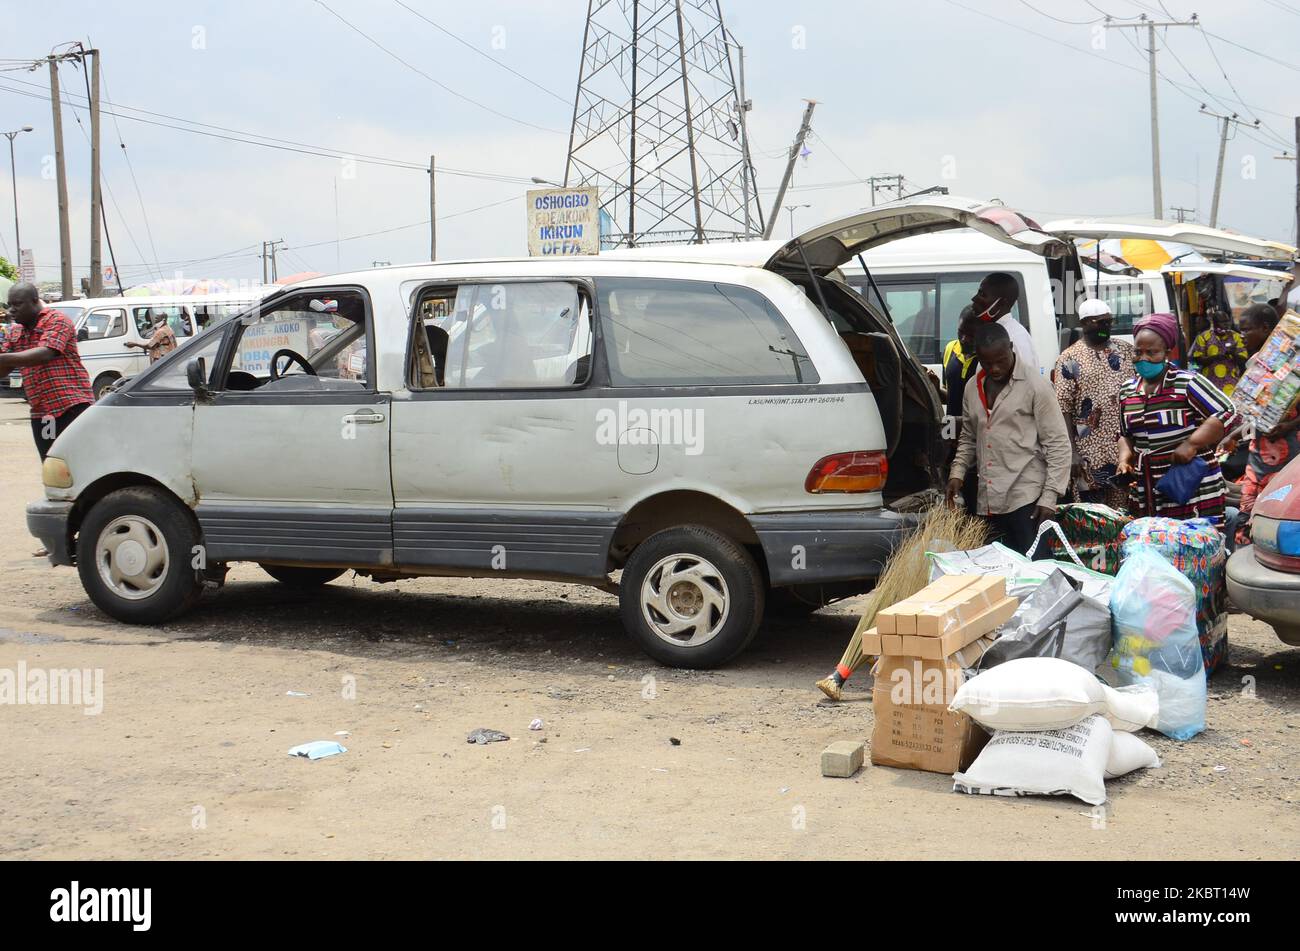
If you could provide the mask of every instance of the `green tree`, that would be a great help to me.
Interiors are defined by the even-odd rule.
[[[19,281],[19,273],[16,267],[8,260],[4,257],[0,255],[0,275],[15,282]]]

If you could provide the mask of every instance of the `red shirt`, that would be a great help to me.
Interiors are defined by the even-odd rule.
[[[0,352],[15,353],[42,347],[55,351],[58,355],[45,365],[20,367],[26,397],[30,403],[32,419],[61,415],[73,406],[94,403],[94,397],[87,372],[80,359],[73,322],[61,312],[47,308],[41,311],[35,324],[29,329],[16,325],[0,345]]]

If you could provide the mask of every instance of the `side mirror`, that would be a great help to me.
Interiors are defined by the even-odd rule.
[[[76,338],[78,342],[87,342],[90,338],[88,328],[82,327],[77,331]]]
[[[187,384],[196,391],[206,390],[206,366],[204,358],[200,357],[189,360],[186,366]]]

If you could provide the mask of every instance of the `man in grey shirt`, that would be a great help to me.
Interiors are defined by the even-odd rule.
[[[947,488],[948,503],[955,505],[967,473],[975,466],[978,476],[977,514],[988,519],[995,539],[1024,554],[1034,542],[1039,524],[1053,515],[1058,498],[1067,490],[1071,470],[1072,448],[1065,421],[1051,383],[1021,361],[1005,328],[997,323],[983,323],[976,330],[975,347],[980,369],[964,390],[962,429]]]

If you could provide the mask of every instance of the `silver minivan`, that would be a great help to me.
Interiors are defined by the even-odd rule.
[[[811,607],[870,588],[908,522],[890,503],[934,486],[944,460],[938,392],[886,318],[838,276],[840,267],[868,247],[910,234],[969,227],[1042,254],[1069,248],[1000,206],[945,197],[876,208],[815,229],[795,240],[549,259],[427,264],[340,275],[292,285],[206,333],[106,396],[57,440],[43,469],[46,499],[28,507],[28,524],[58,565],[75,565],[93,603],[122,622],[157,624],[183,612],[236,561],[255,562],[288,586],[322,586],[350,569],[380,581],[419,576],[495,576],[585,583],[617,592],[627,632],[653,657],[668,665],[703,668],[724,664],[751,642],[770,597]]]

